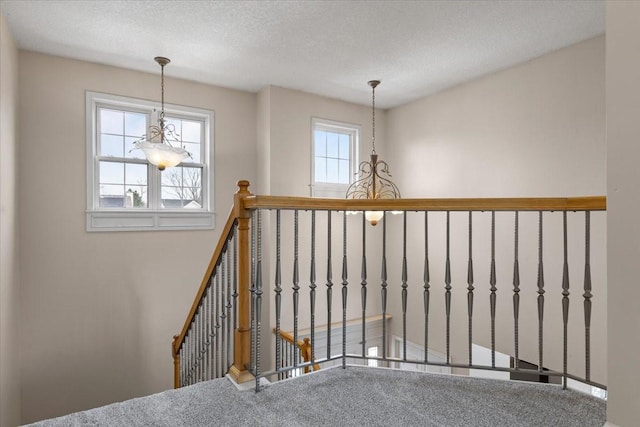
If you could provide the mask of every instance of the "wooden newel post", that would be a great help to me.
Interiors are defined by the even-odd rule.
[[[237,182],[239,189],[234,197],[234,210],[238,224],[237,228],[238,250],[238,295],[237,299],[238,309],[238,327],[234,332],[234,362],[229,371],[230,376],[238,383],[246,382],[254,379],[253,375],[249,372],[250,360],[251,317],[250,308],[250,227],[251,211],[244,209],[244,199],[252,195],[248,189],[250,183],[244,179]]]
[[[180,388],[181,386],[180,381],[181,383],[180,372],[180,356],[176,349],[176,343],[179,338],[179,335],[174,335],[172,343],[172,355],[174,363],[174,388]]]

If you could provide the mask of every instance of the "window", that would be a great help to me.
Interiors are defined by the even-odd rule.
[[[135,149],[133,143],[146,133],[149,125],[158,121],[157,103],[147,101],[91,92],[86,93],[87,121],[87,231],[206,229],[214,228],[210,179],[213,147],[213,112],[194,108],[165,105],[165,123],[174,127],[180,143],[192,155],[178,166],[161,171],[147,162],[142,151]]]
[[[348,187],[353,180],[357,163],[357,153],[360,126],[313,118],[312,123],[312,196],[319,197],[325,197],[344,198]]]

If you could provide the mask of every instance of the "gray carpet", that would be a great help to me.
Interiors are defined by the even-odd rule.
[[[326,369],[294,379],[266,386],[260,393],[238,391],[232,383],[226,379],[204,382],[178,390],[172,390],[33,424],[40,427],[69,426],[303,426],[516,426],[574,426],[579,427],[602,426],[605,421],[606,406],[604,401],[571,390],[563,391],[557,386],[513,382],[349,366],[344,370],[340,368]]]

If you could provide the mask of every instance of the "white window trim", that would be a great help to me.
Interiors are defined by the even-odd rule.
[[[157,109],[159,103],[151,101],[108,94],[86,91],[86,161],[87,171],[86,198],[87,202],[86,215],[86,230],[90,232],[111,231],[197,230],[214,228],[215,220],[213,185],[214,111],[170,104],[165,104],[165,113],[179,117],[205,119],[205,136],[203,157],[202,180],[203,209],[186,210],[158,209],[114,209],[98,208],[99,195],[97,191],[98,178],[97,133],[97,107],[102,104],[138,110],[142,107],[149,109]]]
[[[361,129],[360,125],[313,117],[311,121],[311,170],[310,181],[311,197],[336,198],[344,198],[349,185],[354,181],[354,177],[359,163],[358,157],[360,141]],[[324,130],[331,131],[345,132],[354,134],[354,140],[350,148],[350,184],[324,183],[315,183],[315,143],[314,132],[316,128],[320,128]]]

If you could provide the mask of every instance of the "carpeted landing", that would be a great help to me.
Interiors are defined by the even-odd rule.
[[[563,391],[559,386],[493,380],[382,369],[349,366],[345,369],[339,368],[326,369],[297,378],[265,386],[261,392],[239,391],[227,378],[204,382],[177,390],[172,390],[32,424],[40,427],[75,426],[340,426],[537,426],[574,426],[578,427],[603,426],[606,416],[606,405],[604,401],[570,390]]]

